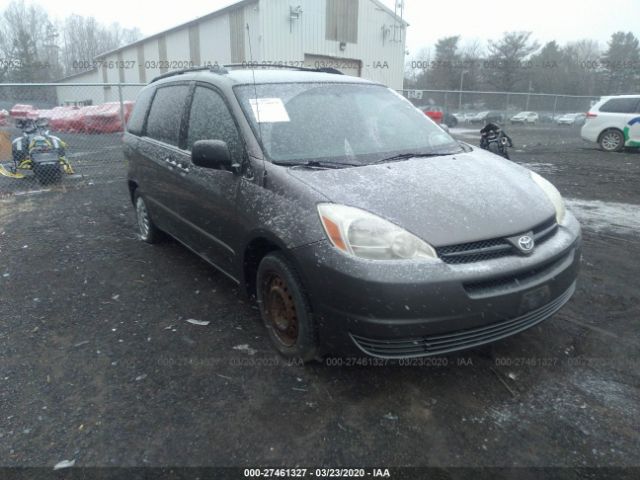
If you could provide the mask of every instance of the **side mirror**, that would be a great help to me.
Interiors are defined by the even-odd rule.
[[[192,161],[194,165],[204,168],[219,169],[221,168],[226,169],[228,168],[233,170],[240,167],[236,164],[233,164],[228,146],[226,142],[219,140],[200,140],[195,142],[192,148]]]

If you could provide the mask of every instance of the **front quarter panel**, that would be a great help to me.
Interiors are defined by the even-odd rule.
[[[288,173],[288,168],[265,162],[265,173],[263,187],[258,195],[247,189],[248,185],[241,186],[238,193],[239,211],[254,212],[248,219],[247,237],[244,243],[248,244],[256,238],[265,238],[285,249],[291,249],[310,244],[324,239],[325,235],[319,219],[316,206],[318,202],[326,201],[326,198]]]

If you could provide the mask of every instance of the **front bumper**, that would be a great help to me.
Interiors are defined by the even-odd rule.
[[[480,262],[455,265],[439,262],[390,262],[368,261],[343,255],[326,242],[295,249],[294,254],[310,298],[321,342],[328,353],[365,354],[386,358],[404,358],[443,354],[494,341],[527,329],[549,317],[563,306],[573,294],[581,257],[581,227],[570,212],[567,217],[554,236],[541,245],[528,257],[514,255]]]

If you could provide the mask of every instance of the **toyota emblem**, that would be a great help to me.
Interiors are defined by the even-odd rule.
[[[533,249],[535,245],[534,239],[531,236],[527,235],[523,235],[525,236],[521,236],[518,240],[518,245],[521,251],[525,253],[530,253]]]

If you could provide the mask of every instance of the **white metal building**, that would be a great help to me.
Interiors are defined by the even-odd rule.
[[[378,0],[242,0],[228,7],[96,57],[93,69],[62,79],[58,83],[147,83],[161,73],[191,66],[251,62],[282,63],[297,66],[338,68],[344,73],[378,81],[396,89],[403,88],[405,45],[407,23]],[[93,104],[111,101],[118,101],[118,87],[106,87],[87,89],[58,87],[59,103],[90,100]],[[134,99],[139,88],[127,87],[123,89],[124,99]]]

